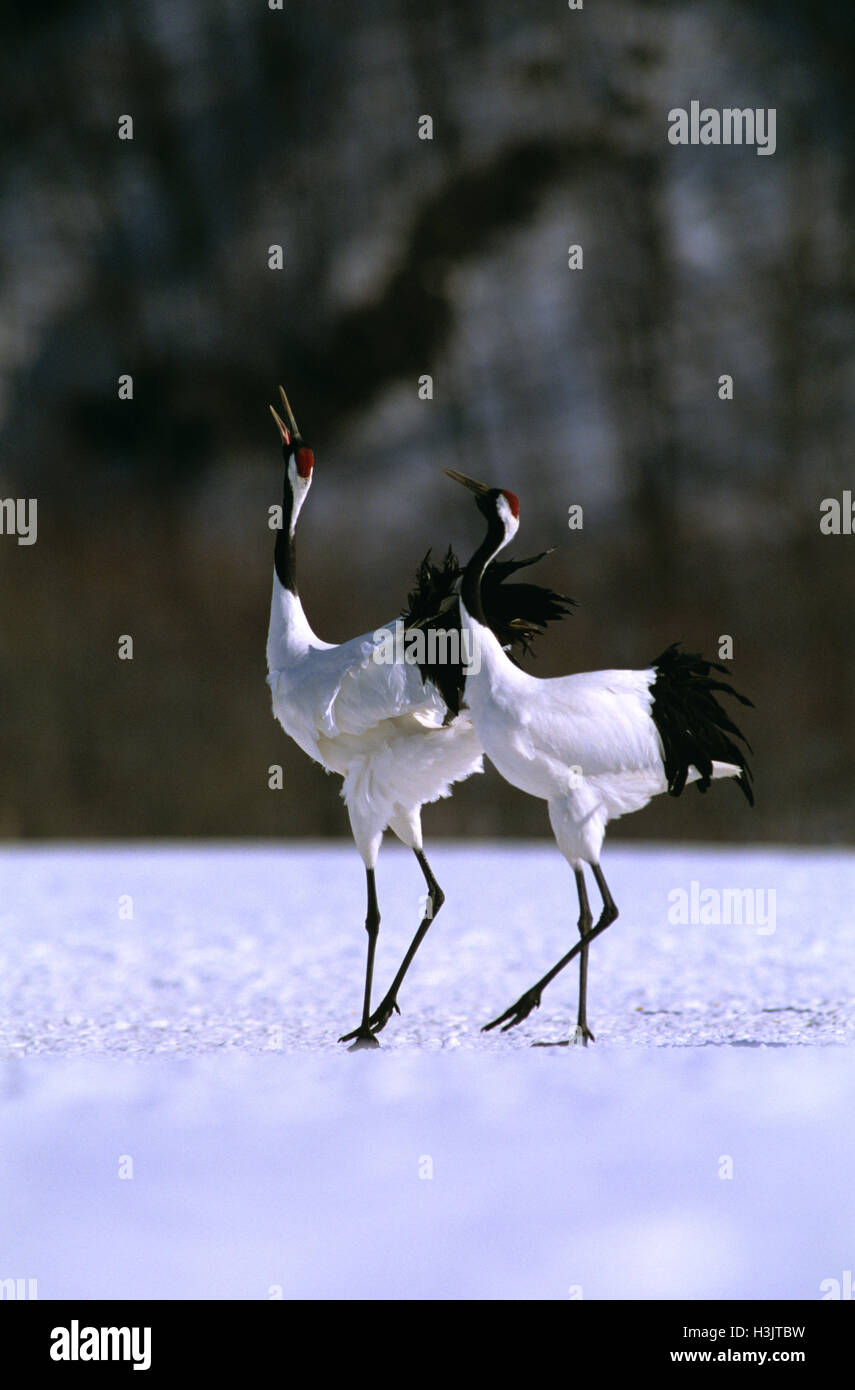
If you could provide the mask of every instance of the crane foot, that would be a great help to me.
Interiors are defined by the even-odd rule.
[[[502,1031],[507,1031],[521,1022],[531,1013],[533,1009],[540,1006],[541,1000],[541,991],[539,987],[535,986],[520,997],[517,1002],[498,1017],[483,1027],[481,1031],[489,1031],[503,1024]]]
[[[361,1027],[341,1037],[338,1041],[343,1042],[366,1037],[371,1037],[381,1031],[394,1013],[400,1013],[399,1007],[394,996],[386,996],[369,1017],[367,1031]],[[364,1045],[370,1046],[370,1042]]]
[[[352,1051],[370,1049],[376,1049],[381,1046],[373,1033],[360,1028],[352,1032],[339,1038],[339,1042],[347,1042],[353,1040],[351,1045],[347,1051]]]

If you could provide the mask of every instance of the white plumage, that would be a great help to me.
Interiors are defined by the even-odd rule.
[[[535,678],[511,664],[490,631],[471,617],[463,605],[464,620],[480,648],[480,670],[467,676],[466,699],[483,750],[506,780],[531,795],[546,800],[559,847],[573,868],[598,861],[608,821],[643,808],[654,795],[668,791],[661,738],[653,720],[651,688],[657,676],[656,670],[606,670],[546,679]],[[739,766],[713,761],[713,778],[740,776]],[[698,781],[699,773],[692,767],[686,779]]]
[[[294,546],[295,525],[311,484],[315,457],[301,437],[283,390],[282,399],[290,424],[286,425],[271,406],[281,436],[285,463],[282,528],[277,537],[267,649],[268,675],[274,714],[288,734],[309,757],[343,778],[342,792],[356,845],[366,867],[368,952],[361,1024],[341,1041],[354,1040],[354,1047],[378,1046],[376,1036],[397,1008],[397,992],[419,944],[445,899],[422,849],[421,806],[449,794],[454,783],[483,770],[482,753],[469,716],[462,712],[452,719],[438,691],[424,683],[418,667],[404,662],[380,663],[373,658],[383,639],[370,632],[338,645],[323,641],[312,631],[297,591]],[[387,827],[415,853],[427,885],[426,912],[387,994],[372,1014],[370,1007],[374,954],[380,919],[374,872],[383,834]]]
[[[379,663],[373,658],[382,641],[370,632],[339,645],[324,642],[313,633],[298,597],[286,589],[274,574],[267,656],[274,714],[288,734],[308,756],[344,778],[342,790],[357,847],[367,867],[374,868],[384,830],[388,827],[411,849],[422,850],[420,807],[450,794],[454,783],[483,770],[481,750],[470,718],[463,713],[443,728],[446,706],[432,686],[424,684],[417,666],[404,663]]]
[[[742,738],[715,699],[715,690],[737,693],[709,674],[722,668],[672,648],[645,670],[606,670],[538,680],[513,665],[483,620],[480,589],[484,569],[517,532],[519,505],[515,495],[473,481],[455,470],[445,471],[471,490],[488,524],[487,536],[464,571],[460,615],[478,659],[467,670],[465,696],[481,746],[498,771],[513,785],[546,801],[555,841],[574,871],[579,896],[581,941],[512,1007],[486,1027],[513,1027],[539,1005],[542,990],[575,955],[580,955],[580,987],[576,1039],[584,1043],[593,1038],[586,1021],[587,954],[590,941],[619,915],[598,863],[608,821],[643,808],[654,795],[669,791],[678,796],[687,782],[698,782],[703,791],[711,779],[736,777],[750,802],[750,771],[729,734]],[[603,911],[594,931],[582,869],[590,865],[603,899]],[[739,758],[738,762],[715,756],[716,752]]]

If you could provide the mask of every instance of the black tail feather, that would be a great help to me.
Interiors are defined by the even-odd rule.
[[[651,663],[657,674],[650,690],[653,698],[652,714],[661,738],[664,752],[664,766],[670,795],[679,796],[684,788],[690,768],[694,767],[701,776],[695,785],[702,794],[710,785],[713,761],[732,763],[741,769],[736,780],[749,804],[754,805],[752,773],[743,751],[732,739],[737,738],[751,752],[750,744],[719,703],[715,693],[727,694],[746,706],[753,707],[752,702],[726,682],[712,677],[712,671],[729,677],[726,666],[705,660],[701,655],[681,651],[675,642]]]

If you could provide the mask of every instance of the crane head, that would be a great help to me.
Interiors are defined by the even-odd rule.
[[[479,509],[490,523],[498,519],[505,532],[505,544],[515,534],[519,526],[519,514],[520,506],[518,497],[508,490],[492,488],[471,478],[457,470],[445,468],[445,473],[473,493]]]
[[[313,450],[303,440],[284,390],[280,385],[279,389],[283,404],[289,423],[285,423],[274,408],[270,405],[270,410],[279,430],[284,455],[290,474],[292,463],[295,474],[305,482],[310,481],[314,464]]]

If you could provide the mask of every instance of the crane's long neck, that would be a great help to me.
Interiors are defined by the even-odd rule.
[[[289,475],[290,465],[286,465],[283,489],[282,518],[282,527],[277,532],[274,553],[274,569],[281,585],[296,597],[298,593],[296,573],[295,530],[299,506],[295,506],[295,494]]]
[[[296,572],[295,539],[296,522],[308,489],[302,486],[294,465],[293,456],[287,462],[283,487],[282,526],[277,532],[274,553],[274,575],[267,648],[268,670],[280,670],[310,647],[320,645],[308,622],[298,592]]]
[[[461,597],[468,614],[484,627],[488,626],[483,609],[481,597],[481,582],[486,568],[508,541],[504,526],[498,515],[493,515],[489,521],[487,533],[482,543],[472,556],[465,569],[461,586]]]
[[[498,515],[490,518],[486,537],[465,568],[461,588],[461,618],[463,627],[469,638],[469,657],[465,668],[466,676],[465,699],[477,727],[480,711],[490,694],[511,674],[516,670],[486,620],[481,599],[481,581],[486,568],[510,538],[504,524]]]

